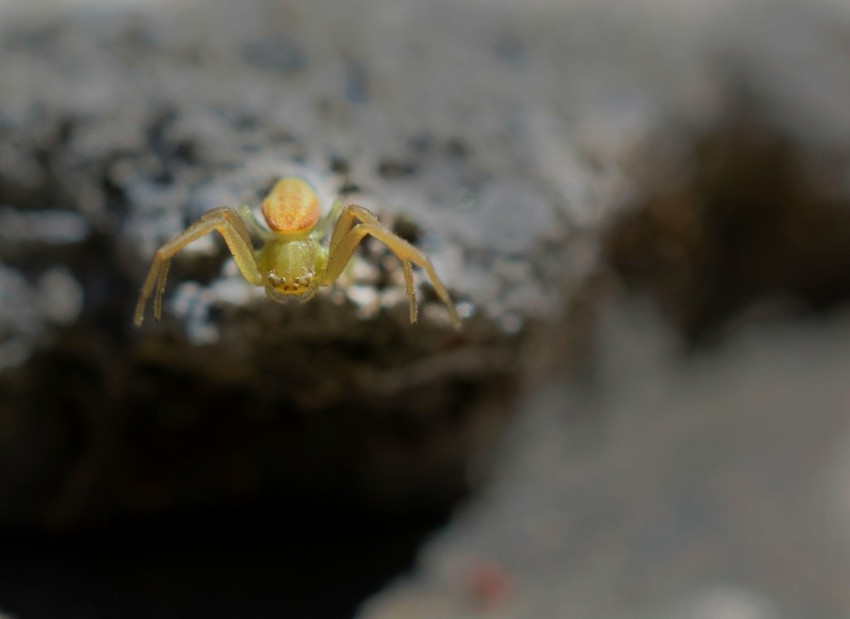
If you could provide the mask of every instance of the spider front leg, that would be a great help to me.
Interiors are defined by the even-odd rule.
[[[248,282],[257,286],[262,285],[262,278],[254,257],[254,251],[248,232],[239,216],[233,209],[222,207],[207,212],[202,217],[174,239],[161,247],[156,253],[142,288],[135,310],[134,320],[136,327],[143,323],[145,303],[156,287],[154,302],[154,316],[158,321],[161,316],[162,298],[171,259],[176,253],[195,240],[216,230],[221,234],[234,258],[241,273]]]
[[[360,242],[368,235],[375,237],[386,245],[402,262],[406,289],[410,304],[410,322],[415,324],[417,317],[417,306],[412,274],[411,262],[424,269],[438,296],[445,304],[455,328],[459,328],[461,321],[448,293],[430,261],[421,251],[382,225],[372,213],[361,207],[354,205],[349,205],[342,211],[331,238],[327,266],[320,276],[321,285],[330,285],[340,276]],[[355,219],[361,222],[356,227],[353,223]]]
[[[361,206],[352,204],[345,207],[336,222],[329,244],[329,254],[333,254],[341,241],[357,224],[372,224],[385,230],[395,238],[402,239],[387,229],[372,212]],[[402,260],[402,265],[406,291],[410,306],[410,323],[416,323],[418,312],[411,263],[399,255]]]
[[[324,238],[331,229],[333,227],[334,232],[336,232],[339,214],[343,208],[343,204],[340,200],[336,200],[333,204],[330,210],[317,224],[313,231],[313,235],[318,239]]]
[[[333,253],[340,242],[351,230],[358,223],[370,223],[385,228],[374,214],[366,208],[351,203],[343,208],[336,221],[329,244],[329,252]]]

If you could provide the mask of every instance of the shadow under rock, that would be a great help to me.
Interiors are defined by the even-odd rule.
[[[29,619],[62,617],[66,619],[112,617],[136,618],[171,617],[275,617],[334,618],[352,616],[361,602],[402,572],[410,568],[423,537],[445,521],[442,514],[420,512],[391,517],[365,511],[349,504],[317,505],[308,501],[309,507],[292,507],[302,501],[255,506],[236,509],[196,511],[165,519],[144,520],[69,535],[21,531],[0,536],[0,605],[13,616]]]

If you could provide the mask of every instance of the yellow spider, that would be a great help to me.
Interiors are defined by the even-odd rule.
[[[158,321],[161,316],[163,294],[171,259],[179,251],[193,241],[216,230],[222,235],[244,279],[255,286],[264,286],[268,297],[282,303],[289,296],[298,296],[303,302],[312,299],[319,287],[331,285],[342,273],[360,242],[369,234],[382,242],[401,259],[410,310],[410,322],[416,323],[417,307],[411,263],[425,270],[438,296],[445,304],[455,329],[460,327],[460,318],[445,288],[428,258],[418,249],[385,227],[369,210],[353,204],[343,207],[338,200],[329,214],[320,221],[318,199],[312,188],[300,178],[283,178],[276,183],[261,205],[268,230],[262,226],[247,206],[241,207],[240,212],[228,207],[213,208],[174,239],[161,247],[156,253],[137,302],[134,320],[136,326],[142,325],[146,303],[155,287],[154,316]],[[266,243],[255,251],[242,217],[246,218]],[[319,240],[326,236],[332,224],[333,228],[328,248],[321,247]]]

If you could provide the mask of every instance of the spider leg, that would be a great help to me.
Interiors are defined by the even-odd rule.
[[[324,238],[336,221],[338,224],[338,216],[343,208],[343,204],[340,200],[336,200],[333,204],[330,211],[318,222],[312,233],[315,238],[320,239]]]
[[[143,323],[145,303],[155,289],[154,308],[154,317],[158,320],[161,316],[162,298],[171,259],[176,253],[195,240],[216,230],[221,234],[234,258],[241,273],[248,282],[255,285],[262,285],[262,277],[255,261],[253,247],[247,230],[236,212],[229,208],[222,207],[214,209],[206,213],[182,233],[159,249],[155,255],[139,296],[135,311],[134,320],[137,327]]]
[[[367,209],[358,205],[352,204],[343,208],[336,221],[328,248],[330,253],[332,254],[341,241],[350,231],[356,223],[367,223],[379,226],[384,227],[373,213]]]
[[[340,242],[357,223],[366,223],[373,224],[382,228],[387,229],[371,211],[358,205],[353,204],[345,207],[338,219],[329,245],[329,253],[333,253]],[[402,259],[402,263],[406,290],[410,305],[410,323],[415,323],[417,319],[417,305],[411,264],[409,260]],[[338,201],[336,205],[342,205]]]
[[[448,293],[429,259],[418,249],[379,223],[373,215],[361,207],[355,207],[369,214],[375,223],[362,223],[348,230],[342,238],[335,244],[332,236],[327,266],[320,276],[320,285],[330,285],[340,276],[360,242],[367,236],[373,236],[385,244],[402,262],[405,278],[405,285],[411,305],[410,318],[413,323],[416,319],[416,302],[411,263],[424,269],[436,293],[446,306],[455,329],[460,327],[460,319]],[[340,227],[348,224],[340,221],[334,231],[335,237]],[[351,207],[347,207],[340,217],[341,221]]]
[[[262,224],[257,217],[252,209],[247,205],[241,205],[238,211],[243,222],[247,221],[250,226],[262,239],[267,240],[273,236],[269,229]]]
[[[333,253],[339,243],[351,230],[357,223],[370,223],[385,228],[371,211],[358,205],[352,204],[345,207],[337,219],[329,245],[329,254]],[[403,270],[405,281],[405,285],[410,305],[410,323],[415,323],[417,319],[417,305],[411,265],[409,261],[403,260]],[[335,208],[337,215],[342,203],[337,201]]]
[[[410,322],[413,324],[417,321],[418,308],[416,298],[413,276],[412,266],[410,260],[402,260],[402,265],[405,282],[406,291],[409,301]],[[453,304],[450,307],[450,313],[454,309]]]

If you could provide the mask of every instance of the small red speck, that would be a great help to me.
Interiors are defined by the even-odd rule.
[[[505,602],[510,598],[512,593],[511,578],[502,566],[494,562],[480,562],[469,568],[465,578],[465,584],[468,596],[481,605],[489,607],[498,605]]]

